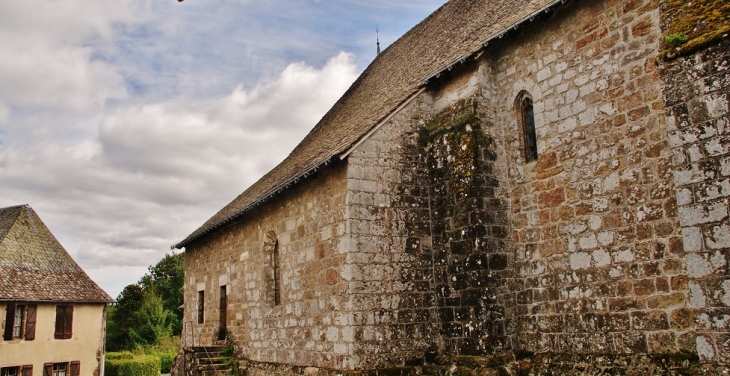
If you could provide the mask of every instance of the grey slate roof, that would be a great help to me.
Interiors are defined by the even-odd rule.
[[[105,303],[115,301],[95,283],[71,257],[51,233],[32,208],[25,205],[4,208],[0,208],[0,300],[44,301],[61,302],[88,302]]]
[[[264,176],[174,247],[181,248],[193,240],[204,235],[224,223],[241,215],[258,203],[275,194],[288,184],[346,151],[413,94],[423,86],[424,81],[452,63],[481,50],[484,42],[498,36],[546,8],[561,1],[557,0],[451,0],[417,25],[379,55],[285,160]]]

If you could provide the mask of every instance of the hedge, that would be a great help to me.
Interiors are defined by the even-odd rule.
[[[161,364],[161,369],[162,373],[170,373],[176,353],[160,353],[156,355],[159,356]]]
[[[136,356],[135,355],[128,351],[124,351],[122,352],[107,352],[105,355],[105,359],[108,360],[131,359],[132,359]]]
[[[119,353],[107,353],[105,361],[105,376],[159,376],[161,372],[161,363],[159,357],[152,355],[146,355],[134,356],[130,359],[124,354],[121,359],[114,359]]]

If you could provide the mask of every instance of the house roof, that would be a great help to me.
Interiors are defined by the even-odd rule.
[[[32,208],[26,205],[0,208],[0,301],[7,300],[70,302],[90,302],[105,303],[115,301],[97,285],[71,257],[41,220]]]
[[[286,159],[232,201],[181,242],[172,247],[181,248],[225,223],[242,215],[248,210],[281,191],[290,184],[306,176],[351,148],[374,127],[413,95],[431,78],[482,49],[490,39],[500,38],[504,33],[555,5],[567,0],[451,0],[409,31],[380,54],[360,76]]]

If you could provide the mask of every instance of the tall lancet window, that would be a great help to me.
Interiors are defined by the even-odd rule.
[[[274,246],[273,258],[274,270],[274,305],[281,305],[281,285],[280,278],[281,280],[280,262],[280,258],[279,245],[277,240]]]
[[[535,128],[535,124],[533,106],[532,100],[528,93],[524,93],[518,98],[523,132],[524,152],[526,163],[532,162],[538,158],[537,145],[537,140]]]

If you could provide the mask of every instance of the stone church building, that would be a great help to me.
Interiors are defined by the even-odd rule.
[[[698,0],[691,5],[662,0],[451,0],[382,52],[284,161],[174,247],[185,250],[185,292],[183,346],[213,345],[224,338],[233,349],[244,374],[356,374],[361,375],[462,374],[627,374],[718,373],[730,364],[730,126],[728,119],[730,96],[730,9],[725,1]],[[684,35],[680,26],[697,18]]]

